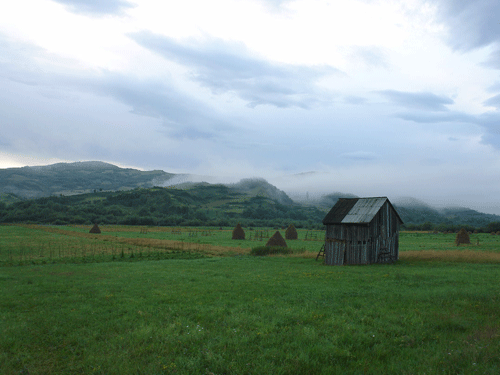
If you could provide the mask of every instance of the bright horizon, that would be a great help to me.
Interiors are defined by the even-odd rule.
[[[316,0],[193,1],[113,0],[104,2],[75,0],[20,0],[3,5],[0,20],[0,168],[18,167],[90,160],[104,161],[123,167],[210,176],[216,181],[232,181],[259,176],[288,193],[328,194],[338,191],[363,196],[413,197],[435,206],[465,206],[483,212],[500,214],[500,76],[500,3],[489,0],[462,2],[447,0],[328,1]]]

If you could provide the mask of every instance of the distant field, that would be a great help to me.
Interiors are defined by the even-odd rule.
[[[76,262],[80,260],[87,262],[107,261],[119,259],[158,258],[179,258],[188,257],[245,255],[249,253],[251,248],[264,245],[277,229],[265,228],[245,228],[246,240],[231,240],[232,228],[196,227],[176,227],[100,226],[102,233],[98,235],[89,234],[90,226],[6,225],[0,225],[0,265],[49,263],[60,262]],[[422,232],[400,232],[400,259],[437,259],[454,261],[481,262],[500,262],[500,236],[481,233],[471,235],[471,244],[457,247],[454,242],[456,234],[437,234]],[[288,246],[294,250],[297,256],[308,258],[315,257],[324,242],[324,231],[298,229],[298,240],[288,240]],[[280,230],[284,238],[286,231]]]
[[[196,228],[145,227],[123,226],[102,226],[100,235],[89,234],[90,226],[0,225],[0,265],[49,263],[60,262],[73,262],[81,260],[87,262],[107,261],[119,259],[160,258],[180,258],[185,257],[245,255],[249,253],[251,248],[264,245],[270,236],[276,231],[268,228],[260,228],[253,230],[246,230],[246,240],[231,240],[232,229]],[[323,243],[324,231],[299,230],[299,240],[288,242],[291,248],[311,256],[319,251]]]
[[[231,227],[220,230],[176,228],[104,227],[101,235],[88,235],[89,227],[39,227],[2,225],[0,229],[0,315],[2,333],[0,337],[0,373],[5,374],[54,374],[58,373],[131,374],[494,374],[500,373],[500,267],[496,257],[500,252],[500,236],[472,235],[472,245],[456,248],[452,234],[401,233],[401,258],[396,264],[384,265],[331,267],[314,260],[324,232],[313,233],[299,230],[299,240],[288,242],[298,252],[292,256],[252,257],[247,255],[250,248],[261,244],[260,240],[231,241]],[[275,230],[257,229],[271,236]],[[313,241],[305,241],[305,234],[313,235]]]

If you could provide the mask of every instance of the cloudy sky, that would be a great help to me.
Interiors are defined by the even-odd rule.
[[[91,160],[99,160],[134,168],[211,176],[230,182],[243,177],[262,177],[291,194],[345,192],[365,196],[412,196],[431,204],[465,206],[500,215],[500,4],[497,0],[349,0],[214,0],[210,1],[108,0],[15,0],[0,5],[0,168]]]

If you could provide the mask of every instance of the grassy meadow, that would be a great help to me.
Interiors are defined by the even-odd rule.
[[[390,265],[331,267],[314,260],[323,240],[323,231],[298,230],[299,240],[287,242],[295,252],[288,256],[253,257],[248,255],[252,247],[261,246],[276,231],[271,229],[246,230],[246,240],[231,241],[231,229],[183,228],[101,227],[101,235],[88,234],[90,227],[15,226],[1,225],[0,233],[0,374],[390,374],[498,374],[500,370],[500,236],[479,233],[471,236],[471,245],[455,247],[453,234],[400,233],[400,261]]]

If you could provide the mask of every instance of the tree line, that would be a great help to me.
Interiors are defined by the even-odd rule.
[[[87,194],[68,196],[55,196],[21,201],[10,204],[0,203],[0,223],[32,223],[62,225],[73,224],[101,224],[179,226],[233,226],[238,222],[246,226],[262,226],[271,227],[288,225],[291,221],[298,227],[322,227],[321,221],[325,213],[316,208],[300,206],[295,204],[285,205],[273,199],[261,196],[251,197],[222,185],[211,185],[207,186],[197,186],[186,190],[166,188],[137,189],[119,192],[98,192]]]
[[[292,223],[299,228],[323,229],[322,221],[327,212],[317,207],[289,203],[263,196],[251,196],[237,189],[222,185],[205,185],[201,184],[187,189],[163,188],[138,188],[128,191],[106,192],[96,191],[92,193],[68,196],[61,195],[42,198],[17,201],[13,203],[0,202],[0,223],[32,223],[62,225],[73,224],[107,224],[157,226],[214,226],[218,227],[241,225],[255,227],[284,227]],[[453,212],[453,216],[440,214],[436,211],[398,208],[404,223],[401,230],[419,230],[426,231],[455,232],[463,227],[470,231],[489,232],[500,232],[500,222],[492,220],[496,216],[483,214],[471,210],[460,212]]]

